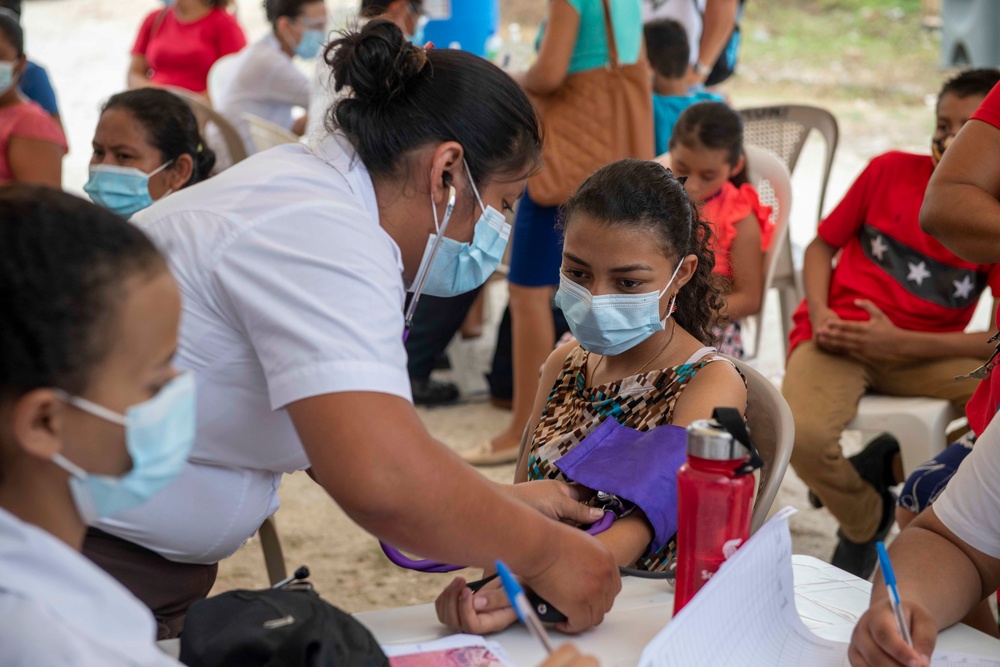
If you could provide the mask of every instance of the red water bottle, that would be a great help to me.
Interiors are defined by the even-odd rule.
[[[687,460],[677,474],[678,526],[676,583],[674,601],[674,614],[678,613],[694,596],[730,555],[749,538],[754,489],[753,464],[760,460],[755,451],[739,442],[744,439],[749,446],[749,437],[734,438],[733,434],[714,419],[694,421],[687,428]],[[740,429],[745,433],[741,417],[736,413]]]

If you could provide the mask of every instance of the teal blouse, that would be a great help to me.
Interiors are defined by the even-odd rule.
[[[609,61],[602,0],[566,0],[580,16],[580,23],[578,35],[568,70],[568,74],[604,67]],[[643,34],[641,10],[641,0],[609,0],[616,43],[621,64],[632,64],[637,62],[640,54]],[[541,36],[545,29],[544,23],[540,29],[536,47],[540,42]]]

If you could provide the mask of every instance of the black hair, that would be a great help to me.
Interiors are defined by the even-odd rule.
[[[735,167],[744,152],[743,144],[744,136],[743,122],[740,114],[723,102],[700,102],[689,107],[682,112],[675,125],[669,142],[670,148],[680,143],[689,148],[697,148],[701,147],[711,150],[726,150],[729,167]],[[742,169],[739,173],[731,175],[730,182],[737,186],[748,183],[746,160]]]
[[[114,345],[115,320],[122,298],[123,282],[132,275],[167,270],[164,259],[140,229],[103,208],[59,190],[38,186],[16,185],[0,189],[0,401],[15,399],[37,388],[54,387],[76,395],[85,391],[92,371]]]
[[[635,159],[624,159],[605,166],[592,174],[564,204],[561,211],[561,225],[564,229],[570,225],[575,214],[583,213],[610,227],[635,227],[647,229],[656,236],[665,255],[681,262],[687,254],[697,256],[698,264],[694,276],[677,294],[675,318],[678,324],[699,341],[708,345],[714,341],[713,327],[721,323],[721,315],[725,306],[721,291],[724,285],[721,278],[714,275],[715,257],[710,247],[712,240],[711,227],[699,217],[697,208],[690,200],[682,184],[670,170],[655,162]]]
[[[282,17],[287,17],[294,19],[300,15],[304,6],[315,3],[325,1],[323,0],[264,0],[264,7],[267,19],[271,24],[273,29],[276,29],[278,20]]]
[[[389,8],[396,0],[361,0],[359,15],[363,18],[373,18],[381,16],[387,12]],[[418,14],[423,5],[423,0],[403,0],[410,4]]]
[[[432,142],[456,141],[461,144],[473,179],[481,185],[497,174],[516,172],[526,174],[537,165],[542,150],[537,112],[524,92],[506,73],[483,58],[455,49],[424,49],[408,42],[396,25],[385,19],[372,19],[359,32],[345,33],[326,48],[325,59],[332,68],[336,92],[349,87],[352,93],[332,107],[327,118],[328,130],[342,132],[351,142],[374,180],[398,178],[409,152]]]
[[[4,9],[7,10],[19,18],[22,13],[22,0],[0,0],[0,9]]]
[[[194,163],[191,176],[182,188],[207,179],[216,161],[215,153],[203,142],[195,114],[183,99],[163,89],[142,88],[116,94],[110,98],[101,110],[102,114],[110,109],[123,109],[129,112],[146,130],[150,144],[161,152],[164,162],[173,161],[185,154],[190,155]]]
[[[19,21],[19,15],[5,8],[0,8],[0,35],[12,45],[18,58],[24,56],[24,34]]]
[[[945,94],[951,94],[961,98],[966,98],[972,96],[986,96],[1000,81],[1000,69],[992,68],[979,68],[964,70],[945,82],[940,90],[937,99],[938,105]]]
[[[648,59],[654,71],[661,76],[670,79],[678,79],[685,76],[688,69],[690,57],[690,47],[686,30],[679,22],[671,19],[660,19],[644,24],[644,35]]]

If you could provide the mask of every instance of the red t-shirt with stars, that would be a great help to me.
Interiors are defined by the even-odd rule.
[[[981,434],[997,412],[1000,405],[1000,371],[994,369],[985,381],[981,381],[976,391],[966,406],[966,412],[970,427],[977,435]],[[985,122],[1000,129],[1000,85],[996,85],[971,118]]]
[[[1000,265],[977,265],[962,260],[920,229],[918,215],[933,167],[931,156],[893,151],[874,158],[857,179],[839,204],[818,226],[819,237],[841,251],[831,277],[828,305],[840,318],[848,320],[868,320],[868,314],[854,303],[858,299],[866,299],[874,303],[898,327],[909,330],[932,332],[960,332],[968,325],[983,289],[989,284],[994,294],[1000,294]],[[800,343],[813,337],[807,305],[804,300],[794,314],[789,353]]]

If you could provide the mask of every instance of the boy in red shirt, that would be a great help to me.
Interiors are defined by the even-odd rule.
[[[839,443],[842,431],[856,414],[858,402],[866,390],[896,396],[928,396],[949,400],[961,412],[977,385],[975,379],[955,380],[981,365],[993,350],[984,332],[964,333],[985,286],[1000,295],[1000,265],[976,265],[960,259],[919,228],[918,215],[928,181],[947,143],[976,109],[1000,77],[996,70],[967,70],[946,83],[939,94],[931,157],[892,151],[872,160],[831,214],[820,223],[817,236],[806,249],[803,273],[806,297],[794,315],[783,392],[795,419],[795,442],[791,462],[797,473],[842,524],[832,564],[867,579],[876,563],[875,542],[884,538],[893,522],[895,499],[888,487],[896,481],[891,469],[894,452],[883,445],[885,473],[864,476],[844,457]]]

